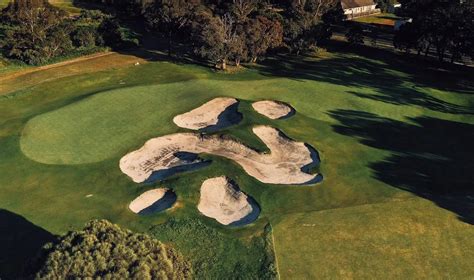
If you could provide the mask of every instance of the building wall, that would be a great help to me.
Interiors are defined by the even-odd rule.
[[[371,5],[367,6],[364,6],[352,8],[344,9],[344,14],[345,14],[347,18],[351,19],[352,18],[368,15],[378,13],[380,12],[380,9],[378,9],[377,10],[376,5]]]

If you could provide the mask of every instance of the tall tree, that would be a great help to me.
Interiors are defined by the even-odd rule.
[[[200,0],[156,0],[145,10],[145,18],[148,25],[151,29],[162,33],[168,39],[168,55],[171,56],[172,54],[173,45],[182,33],[191,23],[196,13],[196,9],[200,7]]]
[[[262,16],[258,16],[254,19],[250,20],[246,26],[246,38],[247,48],[252,62],[256,62],[258,58],[266,53],[268,49],[275,48],[281,45],[283,37],[283,29],[281,23],[277,20],[271,20],[266,17]]]
[[[237,59],[239,60],[246,55],[242,41],[241,33],[237,33],[237,27],[235,19],[230,14],[226,14],[222,16],[215,16],[208,13],[201,24],[202,28],[199,35],[200,45],[197,51],[202,56],[216,63],[217,67],[223,70],[226,70],[229,59]]]
[[[291,0],[283,4],[285,16],[284,41],[290,51],[297,54],[316,45],[321,38],[319,38],[320,34],[327,38],[327,34],[320,32],[325,29],[317,26],[325,23],[323,19],[325,14],[332,13],[341,8],[340,1],[334,0]]]

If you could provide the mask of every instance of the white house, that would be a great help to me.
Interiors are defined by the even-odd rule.
[[[344,11],[344,13],[348,19],[351,19],[357,17],[380,13],[380,9],[376,8],[376,3],[372,0],[341,0],[341,4]]]

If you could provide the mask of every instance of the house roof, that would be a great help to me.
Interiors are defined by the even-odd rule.
[[[341,0],[341,4],[343,9],[346,9],[359,7],[375,5],[374,0]]]

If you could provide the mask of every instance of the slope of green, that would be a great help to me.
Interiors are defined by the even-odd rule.
[[[36,225],[54,234],[80,228],[89,220],[104,218],[127,228],[144,232],[173,218],[197,220],[229,239],[239,240],[228,248],[227,260],[219,258],[214,265],[243,263],[241,257],[252,252],[235,245],[263,235],[265,225],[271,221],[276,239],[276,256],[283,278],[328,275],[330,265],[319,250],[312,256],[309,251],[324,245],[325,251],[334,248],[356,276],[367,276],[373,268],[392,277],[411,274],[395,270],[394,265],[420,261],[420,274],[435,277],[449,274],[462,277],[462,271],[470,272],[467,261],[474,248],[470,223],[474,222],[472,201],[467,194],[472,193],[474,124],[473,71],[467,68],[440,71],[387,54],[354,54],[340,51],[322,59],[299,57],[282,57],[267,60],[263,65],[231,75],[219,73],[198,66],[151,62],[137,66],[82,73],[76,64],[77,75],[53,79],[54,75],[28,87],[21,87],[21,79],[9,80],[22,88],[0,97],[0,204],[3,209],[22,216]],[[325,180],[316,186],[276,186],[263,184],[248,175],[232,161],[204,155],[214,162],[206,168],[174,176],[164,181],[150,184],[136,184],[118,170],[118,162],[124,154],[139,147],[150,138],[182,130],[172,123],[173,116],[191,109],[216,96],[233,96],[242,100],[239,110],[245,115],[241,123],[224,131],[257,148],[266,149],[251,132],[252,125],[269,124],[279,128],[295,140],[307,142],[319,151],[322,163],[318,168]],[[262,212],[256,223],[240,229],[228,229],[201,215],[197,209],[200,184],[207,178],[222,175],[231,177],[261,205]],[[128,210],[128,203],[141,193],[156,187],[173,188],[178,197],[177,205],[164,213],[143,217],[135,215]],[[298,219],[313,224],[318,220],[334,227],[345,226],[344,232],[356,231],[373,236],[376,247],[385,246],[391,250],[403,250],[404,242],[411,247],[411,257],[390,253],[385,262],[377,248],[364,251],[362,242],[330,240],[332,227],[322,224],[315,233],[299,232]],[[296,115],[286,120],[270,121],[251,110],[252,100],[275,99],[287,102],[297,110]],[[416,227],[418,222],[430,229],[425,238],[414,234],[398,238],[387,225],[387,221],[395,221],[398,228]],[[181,236],[181,244],[175,244],[197,261],[203,257]],[[155,235],[172,243],[172,230],[167,229]],[[255,277],[256,266],[251,266],[244,278]],[[222,275],[231,269],[229,264],[226,269],[208,275]],[[434,232],[445,232],[449,228],[449,235],[436,237]],[[436,264],[447,270],[446,274],[437,273]],[[385,206],[356,206],[383,202]],[[334,278],[350,277],[334,271]],[[436,248],[436,254],[428,255],[428,248]],[[286,265],[293,265],[297,271],[290,272]],[[416,198],[427,197],[432,203]],[[450,241],[442,246],[437,243]]]

